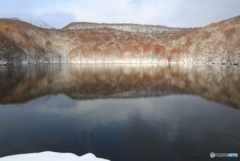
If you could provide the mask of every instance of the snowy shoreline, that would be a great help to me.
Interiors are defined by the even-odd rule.
[[[1,158],[0,157],[0,161],[44,161],[48,160],[55,161],[110,161],[105,159],[99,158],[97,158],[94,154],[90,153],[86,154],[82,156],[78,156],[74,154],[70,153],[60,153],[47,151],[45,152],[37,153],[23,154],[8,156]]]

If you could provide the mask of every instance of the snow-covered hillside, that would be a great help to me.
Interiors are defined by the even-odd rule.
[[[46,29],[54,28],[42,20],[40,19],[34,18],[30,18],[28,19],[21,19],[19,20],[24,21],[32,24],[39,27],[44,28],[48,28]]]
[[[50,28],[54,28],[53,27],[42,20],[37,18],[24,18],[12,17],[14,18],[9,18],[7,19],[14,20],[18,20],[26,22],[38,27],[50,29]]]
[[[74,22],[76,23],[72,23],[63,28],[65,30],[69,29],[73,30],[84,29],[105,28],[109,28],[123,31],[132,32],[136,32],[151,33],[155,33],[155,32],[159,33],[163,33],[165,32],[169,33],[184,32],[188,32],[189,30],[193,30],[195,29],[185,28],[175,28],[163,26],[157,25],[149,25],[131,24],[116,24],[98,23],[80,22]]]

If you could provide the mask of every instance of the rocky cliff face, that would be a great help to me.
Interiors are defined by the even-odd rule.
[[[0,31],[1,41],[8,41],[8,45],[0,48],[0,59],[2,64],[5,63],[12,64],[12,62],[39,63],[55,63],[59,62],[82,63],[170,63],[168,62],[207,64],[211,63],[230,64],[240,64],[240,16],[210,25],[203,28],[188,29],[174,28],[159,26],[138,25],[130,24],[106,24],[84,23],[74,23],[70,24],[61,30],[40,28],[18,20],[0,19]],[[8,54],[17,55],[10,59],[6,58]],[[13,47],[15,52],[5,52],[7,51],[13,51]]]

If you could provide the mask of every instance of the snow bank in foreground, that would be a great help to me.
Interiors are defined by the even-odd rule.
[[[43,153],[38,153],[24,154],[9,156],[1,158],[0,157],[0,161],[49,161],[47,160],[52,161],[108,161],[108,160],[97,158],[96,157],[96,156],[90,153],[87,154],[82,156],[78,156],[74,154],[70,153],[65,153],[47,152],[41,152]]]

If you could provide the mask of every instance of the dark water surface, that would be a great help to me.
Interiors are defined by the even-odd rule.
[[[222,153],[240,153],[240,71],[239,67],[214,66],[142,65],[56,65],[40,65],[16,67],[0,67],[0,157],[17,154],[47,151],[64,152],[69,152],[81,155],[91,152],[98,157],[104,158],[114,161],[166,161],[211,160],[209,152]],[[215,158],[215,160],[235,160],[239,158]]]

